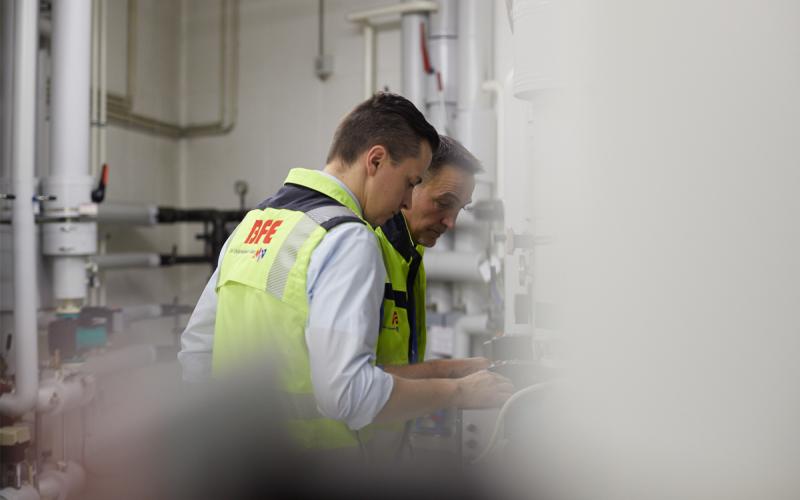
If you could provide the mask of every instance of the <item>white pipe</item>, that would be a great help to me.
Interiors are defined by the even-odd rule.
[[[19,489],[10,487],[0,490],[0,500],[40,500],[39,493],[31,485],[24,485]]]
[[[38,484],[39,482],[39,492],[42,500],[60,500],[62,491],[66,490],[66,485],[64,479],[61,474],[56,471],[47,471],[39,475]]]
[[[13,115],[11,111],[13,104],[13,80],[14,71],[11,70],[14,58],[14,17],[13,12],[14,2],[5,0],[0,3],[0,11],[2,15],[2,30],[0,43],[2,44],[2,53],[0,62],[5,70],[1,73],[2,96],[0,96],[0,119],[2,123],[0,127],[0,193],[10,192],[10,186],[4,183],[10,182],[12,141],[12,123]]]
[[[495,160],[495,182],[497,195],[502,199],[502,193],[504,193],[503,174],[502,174],[505,163],[505,149],[504,145],[505,135],[505,110],[504,85],[500,82],[496,80],[484,81],[481,87],[484,91],[492,93],[495,97],[496,133],[495,145],[496,149]]]
[[[430,12],[435,12],[438,8],[437,3],[432,1],[411,1],[398,4],[391,5],[348,14],[347,19],[351,22],[362,22],[369,23],[375,18],[403,14]]]
[[[535,384],[520,390],[512,395],[504,404],[501,408],[496,421],[495,426],[486,447],[478,457],[471,462],[474,464],[483,462],[492,452],[498,443],[500,435],[502,431],[506,416],[509,410],[519,399],[528,394],[542,390],[552,386],[554,382],[542,382],[544,383]]]
[[[427,78],[427,103],[428,117],[440,133],[455,136],[456,125],[455,118],[457,108],[458,90],[458,45],[459,31],[458,22],[459,2],[455,0],[439,0],[439,10],[430,16],[428,39],[428,47],[432,65],[438,76]],[[443,87],[440,91],[438,83],[440,78]]]
[[[396,15],[402,15],[418,13],[435,12],[438,8],[437,2],[428,1],[409,1],[398,4],[366,10],[348,14],[347,19],[351,22],[362,24],[364,41],[364,96],[366,100],[373,95],[375,88],[375,27],[373,23],[376,19]]]
[[[90,258],[90,262],[95,264],[101,269],[121,269],[135,267],[159,267],[161,264],[161,257],[158,253],[134,252],[120,253],[97,255]]]
[[[60,414],[86,405],[93,399],[96,391],[96,381],[92,375],[80,374],[66,377],[58,376],[43,380],[39,388],[37,403],[37,412],[52,415]]]
[[[87,176],[89,164],[89,136],[91,53],[91,1],[54,0],[53,5],[53,40],[52,44],[53,58],[52,107],[52,178]],[[89,201],[89,192],[84,193],[67,193],[74,196],[81,195],[77,202]]]
[[[425,110],[426,86],[426,77],[421,48],[421,41],[424,27],[427,23],[427,15],[420,13],[402,15],[402,93],[409,100],[424,114]]]
[[[90,98],[90,149],[89,172],[92,177],[96,177],[98,156],[98,130],[99,106],[98,97],[99,75],[98,67],[99,63],[99,17],[98,0],[91,0],[91,61],[90,65],[91,69]]]
[[[375,60],[374,56],[375,46],[375,31],[374,27],[368,24],[363,25],[364,49],[364,98],[369,99],[373,94],[375,87],[375,71],[374,64]]]
[[[91,54],[92,2],[86,1],[55,0],[53,4],[52,66],[53,70],[51,109],[51,174],[43,183],[45,193],[56,196],[56,201],[47,203],[44,210],[51,215],[73,217],[78,215],[80,206],[90,202],[90,193],[93,181],[89,173],[91,88]],[[86,296],[85,279],[81,278],[81,273],[85,273],[85,259],[74,255],[51,254],[54,261],[54,291],[60,310],[71,310],[81,305]],[[82,255],[96,253],[96,238],[88,251]],[[69,234],[63,233],[66,248],[74,242],[68,242]]]
[[[82,491],[86,481],[86,475],[84,469],[77,463],[71,461],[66,463],[64,469],[48,468],[39,474],[39,491],[42,500],[66,500],[70,498],[75,498],[77,494]]]
[[[457,106],[458,124],[457,137],[467,149],[484,161],[484,172],[477,177],[482,183],[494,183],[496,167],[496,116],[491,106],[491,97],[482,87],[482,83],[492,75],[492,22],[494,7],[493,3],[480,0],[462,0],[459,5],[458,20],[458,73]],[[474,200],[491,197],[491,187],[481,189],[476,187],[476,194],[472,196]]]
[[[460,317],[455,323],[454,327],[453,358],[460,358],[469,357],[471,354],[471,336],[476,335],[485,335],[489,333],[488,328],[488,315],[484,314],[468,315]]]
[[[424,253],[424,259],[426,278],[430,281],[465,282],[480,283],[484,283],[489,280],[481,274],[480,268],[484,260],[483,255],[477,252],[433,251],[429,251]]]
[[[98,98],[100,107],[98,118],[100,124],[99,128],[98,165],[105,164],[107,160],[106,156],[107,110],[107,14],[106,12],[107,4],[106,0],[99,0],[100,13],[99,18],[100,25],[99,56],[100,61]]]
[[[35,230],[34,213],[32,201],[34,193],[35,117],[36,70],[38,31],[37,23],[38,3],[27,0],[16,0],[14,8],[17,21],[15,28],[15,44],[13,124],[13,143],[12,162],[14,171],[13,180],[14,193],[12,222],[13,232],[15,306],[14,311],[14,340],[16,376],[15,392],[0,395],[0,414],[15,416],[23,414],[35,406],[38,387],[38,358],[36,313],[37,295]]]

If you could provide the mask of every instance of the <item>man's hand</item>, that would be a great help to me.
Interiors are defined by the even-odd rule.
[[[487,370],[481,370],[462,378],[455,380],[457,384],[456,406],[463,409],[474,409],[493,408],[501,406],[514,392],[514,386],[509,379],[498,374]]]

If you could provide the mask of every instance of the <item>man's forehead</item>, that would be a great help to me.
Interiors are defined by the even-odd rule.
[[[428,187],[437,195],[442,195],[451,194],[457,197],[470,197],[475,183],[473,174],[460,168],[449,165],[443,165],[423,184]]]

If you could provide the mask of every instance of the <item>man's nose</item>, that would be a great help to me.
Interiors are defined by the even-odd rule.
[[[441,222],[448,230],[452,229],[455,225],[457,215],[453,214],[446,214],[443,218]]]

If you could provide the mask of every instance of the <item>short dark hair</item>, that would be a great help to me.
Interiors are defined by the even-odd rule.
[[[426,180],[433,178],[440,169],[445,165],[449,165],[468,173],[474,175],[483,171],[482,163],[458,141],[448,136],[439,135],[439,145],[434,154],[429,168],[425,171],[424,178]]]
[[[420,140],[428,141],[432,152],[437,150],[439,143],[439,136],[434,127],[428,123],[422,113],[408,100],[400,95],[384,92],[379,92],[361,103],[344,118],[337,128],[327,158],[327,163],[339,159],[348,165],[355,162],[359,155],[376,145],[384,146],[393,162],[398,162],[410,157],[417,157],[420,152]]]

